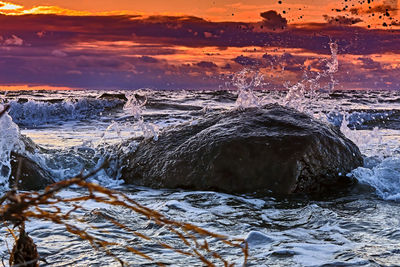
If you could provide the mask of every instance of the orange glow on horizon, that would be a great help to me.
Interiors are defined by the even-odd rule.
[[[57,90],[61,91],[70,90],[80,90],[83,88],[79,88],[63,87],[54,86],[42,85],[44,86],[38,85],[0,85],[0,91],[28,91],[51,90]]]

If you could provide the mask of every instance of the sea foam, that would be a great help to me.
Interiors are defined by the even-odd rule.
[[[400,201],[400,158],[394,157],[390,157],[380,161],[377,159],[375,166],[361,167],[353,170],[352,175],[361,183],[366,184],[371,186],[376,189],[376,194],[383,199],[388,200]]]
[[[6,112],[0,119],[0,191],[6,191],[9,187],[8,180],[11,174],[11,151],[20,151],[24,150],[24,145],[20,139],[20,134],[19,127],[15,124],[10,116]],[[4,110],[4,106],[0,105],[0,110]]]
[[[119,99],[104,99],[80,98],[76,99],[68,98],[61,101],[47,101],[27,100],[26,102],[15,100],[10,101],[10,115],[16,124],[23,126],[40,126],[44,124],[57,123],[68,120],[74,120],[89,119],[99,115],[100,114],[105,111],[123,105],[123,101]]]

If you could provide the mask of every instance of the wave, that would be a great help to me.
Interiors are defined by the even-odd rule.
[[[20,138],[20,133],[19,128],[13,121],[11,117],[7,114],[3,114],[0,118],[0,176],[0,192],[3,192],[9,188],[8,179],[11,174],[11,151],[21,151],[25,149],[23,143]],[[3,110],[4,106],[3,108],[0,104],[0,110]]]
[[[376,157],[372,157],[370,158],[366,158],[364,167],[360,167],[352,171],[352,175],[361,183],[371,186],[376,189],[376,194],[383,199],[386,200],[400,201],[400,158],[396,157],[392,157],[381,160]]]
[[[400,129],[400,110],[394,109],[389,110],[373,109],[367,110],[351,110],[344,114],[337,112],[328,114],[327,117],[328,121],[338,127],[343,124],[343,120],[346,120],[347,127],[351,129],[362,130],[370,130],[376,127],[383,129]]]
[[[92,119],[97,116],[101,116],[102,112],[111,110],[118,107],[122,107],[125,102],[123,99],[114,98],[112,99],[108,98],[104,99],[94,98],[80,98],[74,99],[68,98],[64,100],[50,100],[44,101],[25,99],[13,100],[9,102],[10,108],[9,113],[15,123],[21,126],[39,126],[45,124],[49,124],[53,123],[57,124],[62,121],[73,120],[79,120]]]

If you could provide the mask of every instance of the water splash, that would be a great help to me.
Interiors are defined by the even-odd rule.
[[[288,82],[287,81],[284,85],[288,92],[282,104],[286,106],[292,107],[297,109],[302,112],[306,110],[310,104],[312,102],[319,98],[319,93],[327,92],[329,93],[333,91],[337,82],[334,77],[334,74],[338,72],[339,67],[338,56],[338,47],[337,43],[331,41],[329,45],[331,53],[331,56],[329,60],[323,60],[322,63],[325,63],[326,68],[322,72],[318,72],[312,75],[305,72],[302,80],[293,85]],[[322,82],[324,78],[329,78],[329,82],[323,86]]]
[[[235,105],[238,109],[244,109],[254,107],[262,107],[262,100],[254,94],[254,89],[263,85],[264,76],[260,72],[245,68],[239,72],[234,75],[233,80],[233,85],[238,88],[238,96],[236,100]]]
[[[136,120],[136,124],[143,134],[143,135],[146,139],[149,138],[153,138],[156,142],[158,139],[158,134],[159,130],[158,126],[152,123],[145,122],[143,116],[143,112],[145,108],[145,106],[147,102],[147,98],[146,96],[139,98],[140,96],[133,93],[134,94],[126,95],[126,96],[128,100],[124,107],[124,110],[129,110],[130,112]]]
[[[145,108],[145,106],[147,102],[147,97],[139,97],[141,96],[134,94],[136,93],[132,93],[130,94],[126,94],[127,100],[126,104],[124,106],[124,110],[126,110],[130,112],[134,117],[137,121],[138,120],[142,119],[142,115]]]
[[[377,158],[376,161],[375,166],[370,166],[370,168],[362,167],[358,168],[351,173],[361,183],[366,184],[371,186],[376,189],[376,194],[383,199],[386,200],[400,201],[400,158],[394,158],[390,157],[392,158],[387,158],[381,161]]]
[[[14,151],[20,152],[25,150],[23,142],[20,139],[20,132],[19,128],[13,121],[11,117],[7,112],[0,118],[0,191],[3,192],[9,188],[8,180],[11,174],[11,152]],[[0,103],[0,111],[3,111],[5,107]]]
[[[334,74],[339,70],[338,51],[338,47],[337,43],[331,41],[329,44],[331,55],[329,59],[325,59],[320,61],[325,67],[322,71],[311,73],[304,72],[301,80],[293,84],[285,81],[284,86],[288,91],[285,97],[278,102],[279,104],[294,108],[300,111],[309,113],[314,112],[308,107],[313,103],[320,98],[321,93],[331,92],[333,91],[337,82],[334,77]],[[232,83],[238,90],[238,96],[235,103],[236,108],[243,109],[254,107],[260,107],[268,101],[268,99],[258,97],[254,90],[259,87],[267,85],[269,83],[264,82],[264,76],[261,71],[250,68],[245,68],[233,75]]]

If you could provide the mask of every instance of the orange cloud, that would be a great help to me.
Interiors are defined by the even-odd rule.
[[[9,11],[21,9],[23,8],[23,6],[11,3],[0,1],[0,10],[3,11]]]
[[[0,14],[5,15],[19,15],[42,14],[52,14],[68,16],[77,16],[106,15],[137,15],[139,12],[125,11],[112,11],[98,12],[82,11],[63,8],[56,6],[37,6],[27,9],[24,6],[12,3],[0,1]]]

